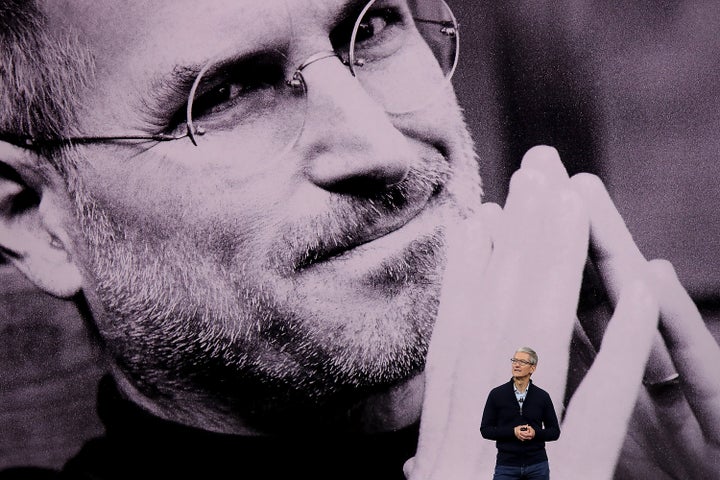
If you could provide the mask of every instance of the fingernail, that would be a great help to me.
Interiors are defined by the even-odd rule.
[[[651,351],[643,378],[643,385],[650,386],[665,383],[677,375],[674,365],[660,334],[658,333],[654,339]]]
[[[539,145],[528,150],[521,161],[521,168],[540,171],[554,180],[561,180],[569,178],[567,171],[561,161],[558,151],[552,147],[543,145]]]

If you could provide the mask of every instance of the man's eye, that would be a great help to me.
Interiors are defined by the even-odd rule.
[[[373,8],[366,12],[357,24],[357,30],[355,40],[355,46],[356,50],[382,49],[388,45],[393,43],[393,39],[399,36],[400,29],[406,24],[405,11],[397,7],[391,7]],[[331,33],[330,37],[334,50],[340,54],[342,58],[347,59],[346,55],[349,50],[353,29],[356,24],[356,18],[350,18],[340,23]]]
[[[389,18],[385,12],[373,12],[372,16],[370,13],[364,17],[357,30],[356,42],[363,42],[371,39],[376,36],[381,34],[385,28],[387,28],[389,24]]]
[[[232,108],[245,101],[246,97],[250,96],[263,89],[273,88],[272,84],[266,81],[253,80],[247,79],[233,79],[224,81],[196,95],[193,101],[193,106],[192,110],[193,118],[200,118],[207,115],[211,115],[223,112],[226,109]]]
[[[204,115],[216,113],[230,106],[235,102],[240,100],[242,96],[248,93],[252,89],[248,86],[241,83],[223,83],[199,95],[194,99],[193,106],[193,117],[198,118]]]
[[[284,80],[284,70],[280,62],[269,59],[264,60],[256,59],[212,74],[200,84],[193,100],[192,113],[193,119],[198,119],[206,117],[215,117],[226,112],[235,114],[244,109],[251,109],[260,102],[272,97],[276,89]]]
[[[388,43],[399,34],[399,29],[403,28],[409,19],[405,17],[410,14],[394,7],[392,8],[387,7],[368,10],[358,25],[357,33],[355,41],[357,47]]]

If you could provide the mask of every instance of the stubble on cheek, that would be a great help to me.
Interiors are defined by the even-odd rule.
[[[422,369],[436,312],[444,257],[441,230],[415,240],[401,254],[385,262],[362,280],[361,289],[375,293],[383,302],[348,306],[344,298],[331,299],[326,305],[316,305],[312,290],[303,291],[297,278],[283,278],[277,271],[290,272],[318,235],[308,229],[283,249],[271,249],[272,241],[244,243],[228,224],[194,237],[177,236],[177,241],[144,238],[143,232],[129,233],[127,228],[112,224],[111,218],[89,199],[80,207],[88,245],[93,259],[90,269],[98,282],[98,291],[109,320],[104,328],[124,369],[150,393],[157,392],[170,397],[183,390],[193,390],[207,396],[219,395],[250,410],[273,398],[318,405],[335,396],[352,399],[405,380]],[[453,208],[460,211],[480,200],[475,163],[467,156],[448,182]],[[368,209],[353,213],[357,222],[367,221]],[[256,397],[245,398],[249,388],[256,388]],[[262,238],[272,238],[272,232],[265,231]],[[261,231],[262,223],[252,227]]]

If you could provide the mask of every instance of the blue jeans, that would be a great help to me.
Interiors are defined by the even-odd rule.
[[[549,480],[550,476],[549,464],[546,460],[545,462],[538,463],[526,466],[514,466],[496,465],[493,480]]]

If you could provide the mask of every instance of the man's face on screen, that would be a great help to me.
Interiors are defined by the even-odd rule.
[[[146,395],[190,395],[224,399],[226,407],[244,413],[293,405],[303,407],[358,398],[403,382],[421,372],[436,310],[444,262],[444,228],[480,204],[480,183],[471,142],[446,74],[414,27],[413,14],[404,1],[378,1],[355,23],[365,4],[339,0],[174,2],[139,2],[131,8],[108,1],[50,11],[50,19],[71,23],[96,60],[95,81],[86,95],[82,132],[183,133],[189,120],[199,129],[195,146],[188,138],[156,143],[78,146],[76,198],[82,255],[77,259],[87,280],[85,290],[100,331],[126,377]],[[343,61],[350,50],[365,63],[355,75]],[[301,85],[285,83],[301,65]],[[335,51],[341,56],[316,54]]]

